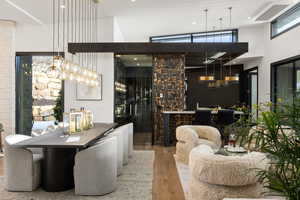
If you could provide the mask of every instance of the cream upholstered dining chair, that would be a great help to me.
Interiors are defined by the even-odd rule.
[[[129,123],[128,125],[127,123],[128,131],[128,156],[131,157],[133,156],[133,136],[134,128],[133,123]]]
[[[75,157],[74,175],[75,191],[75,195],[90,195],[88,196],[97,195],[104,195],[113,192],[117,187],[117,137],[106,137],[102,139],[93,146],[90,147],[77,153]]]
[[[124,139],[123,138],[124,136],[122,131],[120,130],[122,129],[116,129],[107,136],[109,137],[116,137],[117,139],[117,174],[119,177],[122,173],[123,167],[123,150],[124,152],[123,145],[124,145],[123,142]]]
[[[127,124],[125,125],[123,125],[117,128],[116,130],[122,133],[123,137],[123,165],[127,165],[129,160],[128,161],[129,155],[129,129]]]
[[[218,150],[221,146],[222,142],[221,140],[221,136],[220,132],[216,128],[209,126],[198,126],[184,125],[186,126],[181,126],[177,127],[176,132],[177,143],[176,146],[176,156],[177,160],[185,164],[188,164],[189,160],[189,155],[192,149],[196,147],[201,144],[205,144],[210,146],[214,149]]]
[[[189,167],[191,174],[191,178],[189,184],[189,194],[190,200],[201,200],[205,199],[214,200],[221,200],[224,198],[260,198],[265,190],[262,184],[258,180],[258,170],[267,170],[269,167],[269,161],[264,153],[254,152],[240,156],[226,156],[215,154],[212,148],[207,145],[200,145],[192,150],[190,154],[190,160]]]
[[[32,191],[38,188],[40,184],[41,180],[41,163],[43,158],[42,154],[34,154],[31,150],[24,148],[15,148],[11,146],[17,143],[31,138],[30,136],[20,135],[10,135],[5,138],[4,145],[4,161],[5,183],[5,188],[9,191],[22,191],[26,192],[28,191]]]

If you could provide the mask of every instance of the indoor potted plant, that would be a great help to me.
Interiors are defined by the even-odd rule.
[[[242,138],[250,144],[254,139],[259,146],[260,151],[265,152],[271,160],[271,166],[269,170],[260,171],[259,175],[260,179],[264,182],[266,187],[290,200],[300,200],[300,98],[291,103],[280,103],[276,105],[276,109],[270,102],[267,106],[268,108],[264,108],[260,109],[260,116],[257,123],[261,128],[243,135]]]

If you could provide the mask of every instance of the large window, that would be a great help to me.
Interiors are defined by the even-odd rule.
[[[226,42],[230,43],[234,42],[238,42],[238,30],[233,30],[214,31],[208,32],[193,33],[183,34],[172,35],[162,36],[158,36],[150,37],[150,42],[172,43],[202,43],[209,42],[207,43],[220,42]]]
[[[299,98],[300,90],[300,57],[296,57],[298,58],[293,58],[280,62],[273,64],[272,65],[272,100],[275,104],[276,103],[280,100],[278,99],[285,101],[283,102],[288,102],[292,103],[293,102],[295,98]]]
[[[17,53],[16,60],[16,133],[18,134],[31,135],[32,130],[43,130],[50,126],[53,126],[58,119],[59,115],[63,112],[63,83],[58,76],[49,72],[51,68],[53,61],[52,53]]]
[[[277,18],[273,21],[271,23],[271,38],[273,38],[295,27],[299,25],[300,23],[300,3],[298,3],[292,8],[286,12],[282,15]]]

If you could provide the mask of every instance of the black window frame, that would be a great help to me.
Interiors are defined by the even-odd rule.
[[[178,38],[182,37],[184,38],[185,36],[189,37],[191,42],[189,43],[197,43],[195,42],[194,41],[194,37],[196,37],[196,35],[203,34],[208,34],[208,36],[213,35],[223,35],[220,33],[227,32],[232,32],[232,42],[230,43],[237,43],[239,40],[239,33],[238,29],[226,29],[222,30],[211,31],[203,32],[195,32],[191,33],[173,34],[167,35],[155,36],[151,36],[149,39],[150,42],[152,43],[156,42],[155,39],[155,38],[159,38],[178,37]],[[220,42],[215,42],[218,43]],[[163,40],[162,38],[161,40]],[[218,34],[219,33],[221,34]]]
[[[19,90],[20,88],[19,82],[20,78],[20,67],[19,61],[18,59],[22,56],[32,56],[30,57],[37,56],[55,56],[59,55],[65,58],[65,53],[63,52],[20,52],[16,52],[15,55],[15,98],[15,119],[16,134],[21,134],[20,132],[20,128],[18,122],[19,117],[20,113],[20,106],[19,108],[20,102],[18,97],[20,96]],[[62,80],[62,93],[63,101],[65,101],[65,96],[64,98],[65,90],[65,82],[66,81]],[[65,109],[65,108],[66,107],[62,108]]]
[[[297,74],[296,73],[296,62],[300,61],[300,55],[298,55],[296,56],[282,60],[277,62],[271,63],[271,82],[270,86],[271,96],[271,102],[273,102],[276,109],[277,99],[278,101],[277,94],[277,78],[276,80],[277,74],[277,68],[282,65],[289,64],[291,63],[293,66],[293,102],[296,97],[296,89],[297,91],[296,84],[297,80],[296,79]]]
[[[291,30],[295,28],[300,25],[300,22],[298,22],[298,23],[283,31],[274,35],[273,34],[274,24],[278,22],[277,21],[281,18],[285,18],[284,17],[288,16],[296,10],[300,9],[300,2],[298,3],[288,10],[284,12],[284,13],[277,17],[273,20],[271,21],[270,26],[270,36],[271,40]]]

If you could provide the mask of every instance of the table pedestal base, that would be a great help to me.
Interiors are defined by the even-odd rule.
[[[65,191],[73,188],[74,186],[73,170],[74,164],[74,160],[76,152],[76,149],[72,148],[44,148],[44,157],[42,169],[42,187],[45,191],[50,192],[54,192]]]

